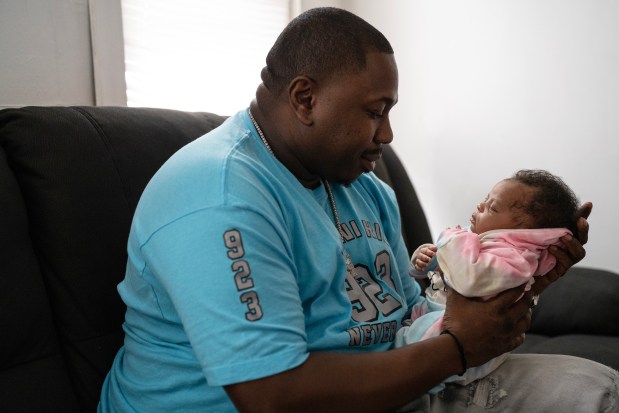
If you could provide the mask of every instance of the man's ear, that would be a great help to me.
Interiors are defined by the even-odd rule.
[[[290,83],[288,88],[289,102],[297,117],[302,123],[308,126],[313,124],[313,117],[312,115],[315,102],[315,94],[316,84],[313,79],[306,76],[296,76]]]

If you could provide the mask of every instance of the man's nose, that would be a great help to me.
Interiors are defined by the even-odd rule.
[[[391,127],[389,117],[385,116],[376,132],[375,142],[383,144],[390,144],[393,140],[393,132]]]

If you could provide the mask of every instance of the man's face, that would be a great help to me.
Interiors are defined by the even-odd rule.
[[[531,217],[529,217],[517,206],[522,205],[533,196],[534,189],[519,182],[510,179],[501,181],[495,185],[491,191],[483,201],[477,205],[476,209],[471,217],[471,231],[477,234],[492,230],[501,229],[531,228],[534,223]]]
[[[347,184],[355,180],[362,172],[371,172],[382,153],[381,145],[391,143],[393,136],[388,113],[398,100],[398,74],[394,56],[389,54],[373,52],[367,55],[367,66],[363,72],[336,75],[320,84],[315,93],[315,104],[313,108],[313,123],[311,136],[306,141],[304,165],[314,174],[324,178]]]

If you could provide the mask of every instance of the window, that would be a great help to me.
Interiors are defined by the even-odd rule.
[[[265,57],[277,36],[289,21],[293,13],[294,3],[287,0],[235,0],[215,1],[193,0],[121,0],[127,105],[169,108],[192,111],[208,111],[225,115],[231,115],[249,104],[260,81],[260,72],[265,63]]]

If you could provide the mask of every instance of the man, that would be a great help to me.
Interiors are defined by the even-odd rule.
[[[518,287],[483,303],[450,294],[445,315],[445,335],[391,351],[396,329],[414,304],[424,304],[418,285],[407,276],[408,257],[401,237],[399,216],[393,192],[371,173],[382,149],[393,137],[388,115],[398,99],[398,73],[391,46],[381,33],[351,13],[327,7],[305,12],[289,24],[270,51],[254,101],[213,132],[180,150],[161,168],[145,190],[135,215],[130,237],[128,270],[119,290],[128,307],[125,326],[126,338],[104,385],[99,411],[159,411],[366,412],[391,411],[421,396],[444,379],[521,345],[530,321],[531,292],[514,304],[525,288]],[[555,251],[559,264],[538,286],[552,282],[585,254],[577,240],[565,238],[565,250]],[[581,219],[580,228],[586,239],[586,219]]]

